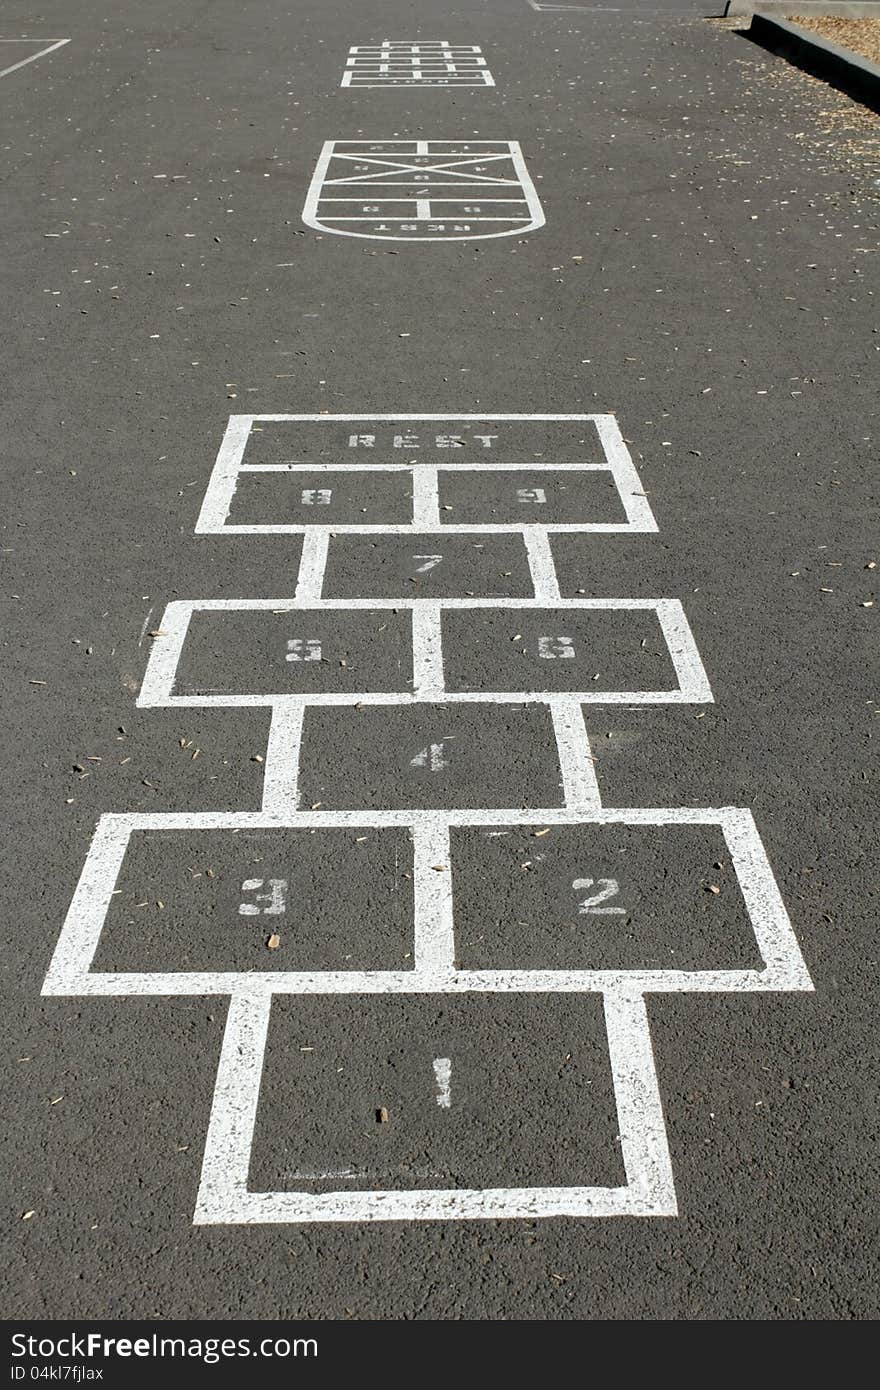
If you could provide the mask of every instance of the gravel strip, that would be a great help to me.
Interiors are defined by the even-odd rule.
[[[790,20],[803,28],[816,33],[841,47],[846,48],[880,65],[880,19],[871,18],[813,17],[790,16]]]

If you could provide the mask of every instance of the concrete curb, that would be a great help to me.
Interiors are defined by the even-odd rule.
[[[876,111],[880,112],[880,66],[787,21],[756,13],[752,18],[747,35],[763,46],[816,76],[824,79]]]
[[[861,18],[880,18],[880,0],[725,0],[724,17],[750,17],[755,14],[775,15],[786,19],[794,15],[801,16]]]

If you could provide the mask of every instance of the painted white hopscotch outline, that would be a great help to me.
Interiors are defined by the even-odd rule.
[[[619,996],[649,993],[802,991],[813,988],[751,812],[744,808],[603,808],[595,788],[577,787],[578,768],[567,779],[567,806],[532,810],[415,811],[411,810],[295,811],[276,809],[270,792],[260,812],[109,813],[101,817],[42,989],[45,995],[142,996],[230,995],[252,997],[286,994],[456,994],[501,992],[556,993],[606,992]],[[386,829],[405,826],[413,835],[414,963],[408,970],[355,970],[107,972],[91,968],[130,839],[134,835],[156,831],[251,831],[263,829]],[[452,873],[437,873],[436,864],[449,865],[451,828],[570,827],[612,824],[631,827],[698,826],[720,828],[742,895],[763,967],[726,969],[604,968],[592,969],[456,969]]]
[[[539,539],[549,533],[626,532],[655,533],[658,529],[649,502],[615,417],[609,414],[380,414],[270,414],[230,416],[195,527],[196,534],[411,534],[519,533]],[[480,459],[461,463],[364,462],[361,457],[340,463],[298,462],[246,464],[245,451],[254,428],[266,423],[375,425],[384,423],[462,425],[468,422],[572,424],[592,426],[604,455],[604,463],[530,460],[514,463]],[[232,523],[227,520],[241,476],[298,472],[315,475],[322,473],[410,473],[412,478],[413,519],[405,524]],[[607,474],[613,482],[625,519],[621,521],[474,523],[443,522],[439,497],[439,474],[473,471]]]
[[[101,819],[43,987],[45,996],[231,995],[194,1216],[195,1224],[231,1223],[513,1218],[559,1216],[676,1215],[677,1204],[644,993],[748,992],[813,988],[750,812],[741,808],[601,809],[596,805],[534,812],[456,812],[226,813],[106,815]],[[325,1193],[248,1191],[248,1178],[272,995],[579,993],[602,991],[626,1185],[622,1187],[556,1187],[389,1190]],[[251,830],[263,828],[383,828],[408,825],[414,838],[414,966],[409,971],[354,971],[93,973],[90,969],[131,834],[153,830]],[[701,825],[721,827],[764,965],[754,970],[458,970],[455,963],[452,875],[435,873],[437,862],[450,863],[449,831],[457,826],[557,826],[613,823],[628,825]]]
[[[620,1187],[546,1187],[307,1193],[303,1192],[251,1192],[247,1186],[270,1009],[270,998],[244,995],[231,998],[193,1224],[236,1224],[545,1218],[550,1217],[677,1216],[672,1168],[643,998],[636,995],[605,993],[604,1010],[622,1158],[627,1184]]]
[[[380,44],[351,46],[341,87],[377,88],[382,87],[491,87],[495,84],[479,45],[452,44],[447,41],[422,41],[412,42],[385,40]]]
[[[585,703],[711,701],[712,693],[682,606],[677,600],[568,600],[561,598],[549,536],[553,530],[657,530],[655,522],[616,423],[610,416],[272,416],[232,417],[209,485],[197,530],[212,534],[234,530],[302,530],[302,552],[294,599],[178,601],[168,605],[140,694],[139,705],[270,705],[271,711],[261,811],[106,815],[100,821],[44,983],[46,996],[231,995],[193,1221],[198,1224],[337,1221],[503,1219],[557,1216],[676,1215],[677,1202],[645,999],[648,993],[802,991],[813,987],[750,811],[743,808],[604,808],[582,710]],[[564,994],[602,993],[625,1185],[612,1187],[517,1187],[323,1192],[249,1191],[248,1182],[272,996]],[[607,464],[487,464],[486,468],[595,467],[610,472],[628,517],[626,525],[444,527],[434,523],[438,473],[479,464],[373,465],[412,469],[415,500],[413,524],[403,527],[351,527],[356,531],[517,530],[523,535],[535,590],[532,599],[323,599],[322,593],[329,540],[343,526],[228,527],[225,520],[241,471],[320,470],[315,464],[243,465],[244,450],[255,420],[319,423],[375,421],[590,421],[596,426]],[[172,831],[347,830],[407,828],[413,838],[413,966],[407,970],[94,971],[92,965],[132,835]],[[452,830],[501,827],[582,827],[602,825],[714,827],[722,832],[762,964],[751,969],[462,969],[456,968]],[[306,706],[449,702],[462,699],[477,703],[542,702],[550,709],[564,804],[547,809],[381,810],[300,810],[298,785],[301,737]],[[193,613],[212,610],[328,613],[398,610],[412,620],[414,690],[353,695],[173,695],[175,675]],[[651,610],[658,618],[679,683],[678,689],[646,692],[449,692],[445,684],[441,620],[444,611],[497,609],[533,613],[542,610]],[[304,631],[293,654],[304,657],[318,642]],[[570,638],[556,637],[544,654],[567,655]],[[360,464],[327,466],[356,473],[370,470]],[[473,435],[487,449],[493,435]]]
[[[336,235],[400,241],[455,241],[513,236],[541,228],[546,220],[518,141],[498,140],[390,140],[330,140],[325,142],[308,191],[302,217],[307,226]]]
[[[159,622],[160,634],[153,643],[137,704],[141,707],[193,706],[198,707],[373,705],[406,705],[440,702],[446,704],[526,704],[555,702],[564,692],[531,689],[462,691],[450,687],[444,676],[442,621],[443,612],[500,610],[526,614],[540,613],[549,607],[544,599],[332,599],[214,600],[176,600],[167,606]],[[177,671],[193,615],[204,612],[268,612],[275,614],[387,611],[400,612],[411,611],[414,684],[412,690],[325,691],[305,693],[220,693],[174,694]],[[643,704],[712,702],[711,688],[683,608],[678,599],[563,599],[555,597],[549,612],[651,612],[656,616],[678,686],[659,690],[611,690],[591,688],[563,695],[578,704],[609,703]],[[306,576],[309,591],[320,591],[320,578],[313,572]]]
[[[9,44],[47,44],[44,47],[7,67],[0,69],[0,79],[45,56],[68,44],[71,40],[67,38],[46,41],[41,39],[9,38],[0,39],[0,43]]]

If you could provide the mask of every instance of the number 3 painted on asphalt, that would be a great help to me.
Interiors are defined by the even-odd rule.
[[[255,894],[255,902],[244,901],[239,904],[238,913],[243,916],[268,915],[272,916],[281,915],[285,912],[288,884],[287,879],[245,879],[241,885],[241,892]],[[270,891],[261,893],[256,891],[267,886]]]

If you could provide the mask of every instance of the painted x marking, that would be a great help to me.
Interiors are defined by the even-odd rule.
[[[460,172],[460,166],[481,164],[511,158],[508,153],[475,156],[457,160],[423,165],[365,157],[354,154],[339,154],[334,151],[333,158],[344,159],[359,163],[371,163],[381,166],[376,173],[356,175],[342,178],[325,179],[325,184],[362,183],[382,180],[391,174],[403,172],[412,174],[417,173],[442,172],[465,183],[519,185],[519,180],[494,177],[486,175]]]

